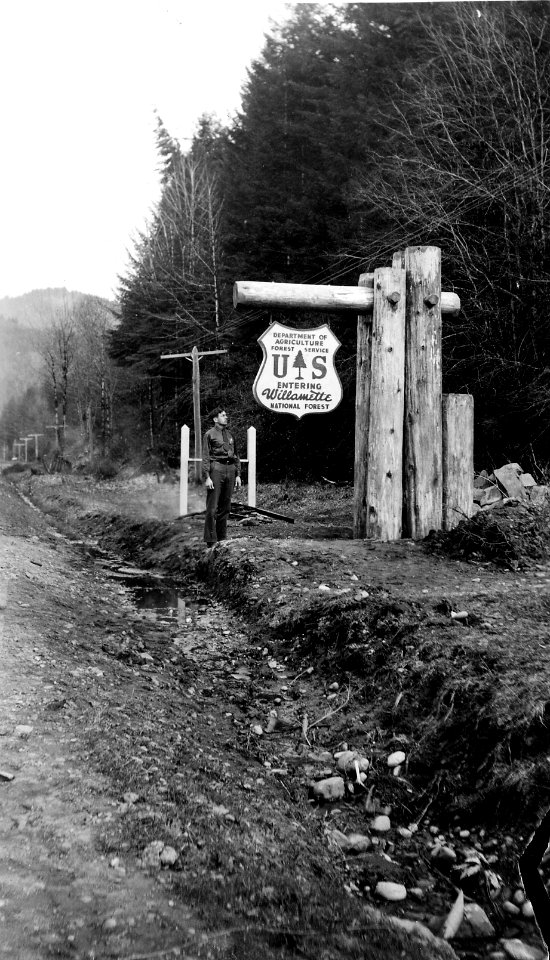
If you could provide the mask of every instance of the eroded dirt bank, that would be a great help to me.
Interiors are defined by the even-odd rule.
[[[37,482],[24,488],[83,541],[75,547],[61,540],[33,510],[2,485],[5,536],[20,554],[21,575],[9,587],[30,591],[31,606],[18,609],[26,624],[39,608],[42,619],[16,654],[18,670],[42,656],[35,683],[55,685],[52,699],[63,706],[42,711],[55,729],[55,750],[71,747],[71,816],[88,816],[87,848],[69,845],[84,876],[88,856],[103,869],[108,888],[102,903],[115,905],[100,915],[85,907],[82,926],[69,933],[61,908],[55,918],[53,955],[90,956],[183,956],[360,958],[453,956],[451,948],[424,928],[437,930],[457,895],[459,875],[469,857],[479,861],[466,888],[467,902],[482,906],[493,926],[483,932],[466,923],[452,944],[460,957],[505,956],[506,941],[519,937],[537,957],[537,934],[530,919],[501,910],[517,886],[515,855],[527,830],[523,821],[495,831],[492,817],[471,809],[473,763],[484,760],[478,793],[494,806],[500,776],[513,780],[509,796],[525,803],[525,765],[533,768],[541,704],[545,702],[548,585],[550,573],[545,566],[519,573],[447,561],[409,543],[367,550],[352,541],[292,537],[234,527],[237,538],[206,555],[201,542],[201,520],[159,522],[112,516],[107,495],[100,512],[68,482],[61,491]],[[134,606],[130,587],[107,576],[106,557],[98,546],[177,576],[187,604],[184,618],[145,617]],[[348,746],[370,759],[365,788],[346,778],[345,794],[338,803],[310,803],[311,785],[337,773],[334,754]],[[24,751],[33,747],[38,711],[20,722],[34,727],[27,741],[15,733],[15,713],[7,720],[8,736]],[[381,879],[407,888],[405,901],[385,902],[374,892]],[[385,765],[389,751],[404,750],[407,766],[397,779]],[[378,909],[421,926],[408,933],[381,916]],[[159,902],[147,912],[134,889],[134,880]],[[506,656],[514,667],[514,685],[497,683]],[[454,862],[433,856],[438,839],[454,853]],[[529,718],[518,677],[540,711]],[[372,830],[374,817],[390,814],[390,831]],[[111,817],[94,820],[96,805],[92,785]],[[521,660],[508,643],[521,627]],[[482,698],[485,713],[474,721],[470,704]],[[482,745],[478,755],[467,745],[474,728]],[[515,740],[527,730],[533,742],[519,751]],[[37,578],[29,556],[34,549],[42,551]],[[500,884],[497,897],[487,888],[494,874]],[[449,817],[444,815],[453,796],[461,801]],[[348,839],[358,833],[364,839],[355,850]],[[232,604],[233,612],[211,598],[215,594]],[[150,940],[140,941],[143,916]],[[14,790],[20,776],[0,788]],[[94,813],[82,811],[83,795]]]

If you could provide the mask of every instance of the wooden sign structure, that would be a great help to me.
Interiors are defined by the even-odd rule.
[[[442,397],[441,314],[457,314],[461,308],[458,295],[441,291],[441,250],[434,246],[410,247],[394,254],[392,265],[361,276],[358,287],[344,287],[238,281],[234,286],[234,306],[301,309],[358,314],[354,489],[354,537],[396,540],[404,536],[419,540],[433,529],[450,529],[471,512],[473,497],[473,398],[467,394]]]

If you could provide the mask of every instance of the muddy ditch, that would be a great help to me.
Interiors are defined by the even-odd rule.
[[[456,948],[460,956],[485,956],[500,936],[534,940],[528,919],[507,910],[517,881],[516,860],[530,826],[549,794],[546,707],[550,676],[548,622],[550,572],[542,561],[530,577],[496,570],[484,559],[459,563],[417,544],[375,545],[369,551],[357,544],[251,536],[241,529],[232,540],[207,553],[201,541],[201,520],[154,521],[86,511],[78,499],[70,505],[70,523],[84,539],[81,549],[93,559],[95,544],[150,573],[161,571],[169,578],[160,585],[130,571],[127,583],[135,600],[160,588],[164,598],[152,616],[173,626],[189,621],[196,630],[212,596],[231,606],[243,619],[240,646],[187,649],[182,691],[192,704],[210,705],[206,747],[178,747],[172,761],[189,775],[182,789],[163,769],[163,777],[178,806],[178,822],[195,822],[207,797],[204,820],[215,844],[186,842],[186,870],[175,878],[187,897],[212,898],[219,912],[248,918],[238,956],[250,957],[267,942],[282,955],[318,955],[319,940],[303,931],[321,928],[330,956],[388,956],[373,940],[372,953],[365,953],[364,900],[371,909],[378,902],[374,892],[381,879],[421,891],[415,904],[385,906],[394,915],[437,930],[461,885],[472,902],[484,904],[494,932],[482,941],[470,932]],[[338,774],[335,754],[348,747],[369,761],[367,787],[346,775],[340,801],[308,804],[313,785]],[[365,834],[365,817],[384,816],[389,809],[393,831],[385,838],[369,831],[367,850],[346,852],[347,837]],[[127,827],[130,836],[153,841],[159,834],[154,818]],[[138,788],[139,773],[106,756],[111,774]],[[239,779],[237,797],[220,770],[238,759],[247,774]],[[397,777],[387,768],[387,755],[402,750],[407,761]],[[186,721],[188,738],[201,737],[197,718]],[[255,884],[241,874],[244,863],[254,863]],[[220,827],[212,832],[211,805],[220,810]],[[62,496],[54,507],[58,517],[65,517]],[[437,844],[454,855],[438,857]],[[231,877],[232,896],[227,898],[227,876]],[[293,828],[281,833],[281,818]]]
[[[272,539],[271,528],[249,535],[249,529],[233,526],[232,539],[209,553],[202,542],[202,517],[171,520],[139,520],[106,512],[89,513],[69,486],[52,491],[35,480],[29,494],[60,519],[66,517],[108,549],[146,569],[156,568],[186,584],[202,582],[209,591],[247,616],[253,639],[289,656],[297,666],[312,661],[319,672],[360,685],[370,709],[372,726],[384,730],[387,739],[407,740],[410,769],[424,791],[437,784],[437,805],[448,819],[458,813],[510,825],[520,815],[534,818],[550,792],[550,769],[546,757],[550,679],[550,504],[519,506],[478,515],[447,534],[432,534],[425,543],[374,544],[366,551],[355,541],[314,542],[289,536]],[[344,728],[354,704],[344,707],[338,722]],[[495,571],[504,566],[513,567],[506,575]],[[457,555],[470,558],[470,563],[456,562]]]

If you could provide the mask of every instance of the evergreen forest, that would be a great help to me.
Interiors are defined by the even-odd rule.
[[[443,317],[444,391],[474,394],[477,469],[517,459],[525,470],[550,462],[550,325],[547,320],[550,261],[550,12],[548,1],[482,3],[397,3],[297,4],[290,19],[267,34],[262,54],[250,67],[238,116],[226,127],[210,116],[200,118],[191,147],[184,151],[158,116],[156,133],[161,195],[147,226],[137,237],[116,305],[80,303],[66,383],[66,417],[82,424],[90,446],[118,460],[149,448],[176,466],[181,424],[193,425],[191,365],[188,359],[161,360],[162,354],[224,350],[200,360],[202,429],[209,427],[208,411],[221,402],[242,445],[249,424],[258,430],[258,479],[353,480],[356,324],[353,319],[315,314],[235,310],[231,296],[235,279],[357,285],[360,274],[391,263],[393,252],[413,244],[434,244],[442,248],[443,289],[459,293],[463,307],[458,317]],[[273,319],[302,328],[328,322],[341,343],[335,362],[343,387],[343,401],[331,414],[296,417],[268,411],[256,403],[251,389],[263,355],[257,339]],[[82,393],[83,371],[92,356],[99,370],[92,393]],[[53,348],[58,363],[64,352],[60,323]]]

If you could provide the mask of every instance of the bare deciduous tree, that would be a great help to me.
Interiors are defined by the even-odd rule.
[[[375,177],[357,191],[366,212],[385,217],[390,229],[370,246],[377,257],[411,243],[436,243],[443,248],[445,276],[453,281],[464,302],[461,318],[448,323],[444,331],[448,373],[459,383],[479,388],[490,421],[500,398],[506,397],[507,412],[519,421],[550,411],[550,331],[545,303],[550,277],[550,25],[545,4],[514,3],[454,4],[445,30],[426,23],[426,62],[410,74],[390,113],[383,120],[390,147]]]

